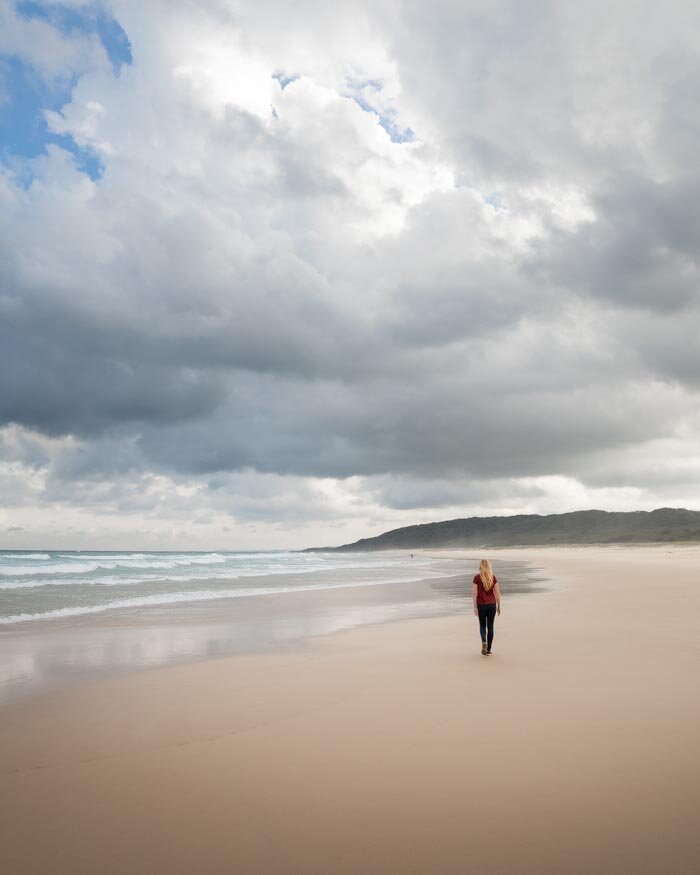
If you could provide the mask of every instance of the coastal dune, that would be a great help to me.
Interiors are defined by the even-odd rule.
[[[700,695],[698,691],[700,547],[665,545],[641,547],[518,549],[491,551],[497,576],[499,559],[525,559],[552,582],[546,591],[504,600],[492,657],[481,657],[475,617],[466,601],[464,615],[387,623],[312,639],[289,651],[237,656],[134,673],[80,684],[7,706],[0,714],[0,793],[4,870],[15,875],[34,873],[341,873],[688,873],[697,871],[698,845]],[[430,551],[462,566],[459,551]]]

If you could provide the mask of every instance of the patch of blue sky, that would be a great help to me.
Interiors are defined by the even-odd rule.
[[[17,158],[31,159],[45,153],[47,143],[68,138],[58,138],[49,131],[44,114],[45,110],[59,111],[69,97],[76,78],[62,82],[60,86],[48,83],[32,65],[17,57],[0,58],[0,71],[4,99],[0,108],[0,159],[9,166],[15,166]]]
[[[94,151],[90,149],[79,147],[70,135],[52,135],[51,140],[65,150],[69,152],[73,155],[74,163],[78,170],[87,175],[94,181],[102,177],[105,169],[105,166],[100,156]]]
[[[103,14],[97,17],[96,26],[96,31],[102,42],[113,66],[114,71],[117,76],[124,65],[132,65],[133,59],[131,45],[127,35],[117,20],[107,15]]]
[[[382,90],[384,85],[383,81],[379,79],[362,79],[348,78],[347,81],[349,87],[354,90],[361,91],[365,89],[369,89],[377,92]]]
[[[70,136],[56,134],[49,130],[44,113],[48,110],[58,111],[69,100],[76,78],[74,77],[58,86],[48,84],[32,65],[16,57],[12,58],[0,58],[0,72],[4,99],[0,107],[0,161],[13,170],[18,181],[26,187],[31,183],[33,176],[27,160],[45,154],[48,143],[54,143],[72,154],[77,168],[95,180],[101,177],[104,168],[98,156],[91,150],[80,147]]]
[[[502,191],[495,191],[483,197],[483,200],[497,210],[505,210],[508,208],[506,196]]]
[[[377,94],[382,91],[384,84],[382,80],[369,78],[365,79],[347,78],[346,83],[347,95],[364,111],[376,115],[380,124],[387,133],[392,141],[396,143],[412,142],[415,136],[413,131],[410,127],[402,128],[396,122],[396,112],[390,109],[382,111],[372,104],[371,99],[372,92]]]
[[[366,99],[359,95],[349,95],[354,102],[362,109],[366,112],[374,114],[378,119],[379,123],[389,136],[392,141],[396,143],[403,143],[413,141],[415,135],[411,128],[402,128],[398,126],[395,120],[395,113],[381,112],[370,104]]]
[[[300,77],[297,75],[289,75],[281,70],[277,70],[272,74],[272,78],[278,81],[282,90],[283,90],[290,84],[298,79]]]
[[[72,154],[77,168],[95,180],[103,174],[104,167],[98,155],[91,150],[79,146],[70,136],[56,134],[49,130],[45,116],[46,110],[59,111],[68,102],[78,78],[77,74],[57,82],[48,82],[33,66],[17,56],[0,56],[0,161],[13,169],[20,183],[26,186],[31,183],[32,174],[26,160],[46,153],[46,145],[54,143]],[[88,34],[93,33],[99,37],[111,62],[114,73],[118,75],[123,65],[132,63],[131,47],[127,36],[116,20],[98,3],[77,7],[23,0],[14,7],[24,17],[44,20],[64,34],[77,31]]]

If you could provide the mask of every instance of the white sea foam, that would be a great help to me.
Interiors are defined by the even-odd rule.
[[[100,566],[96,563],[55,563],[51,565],[41,566],[19,566],[0,568],[0,574],[4,576],[24,576],[45,575],[69,573],[86,573],[97,570]]]
[[[242,559],[257,559],[261,558],[274,559],[284,559],[293,556],[297,557],[305,555],[289,551],[249,553],[243,552],[227,552],[216,551],[207,553],[187,552],[154,552],[150,553],[126,552],[76,552],[58,552],[54,554],[55,558],[80,560],[109,561],[113,562],[137,560],[158,561],[170,561],[179,560],[199,564],[228,561],[236,561]]]
[[[231,556],[231,561],[217,567],[212,563],[193,564],[177,557],[170,562],[148,563],[132,561],[57,563],[53,565],[34,568],[27,566],[17,566],[0,569],[0,574],[10,579],[0,581],[0,590],[34,589],[49,586],[133,586],[145,583],[182,583],[212,580],[236,580],[242,578],[274,575],[306,574],[324,570],[331,563],[333,571],[367,567],[389,568],[401,564],[400,560],[355,557],[327,558],[323,563],[315,556],[304,556],[299,565],[300,554],[289,554],[289,558],[280,561],[279,554],[259,554],[269,561],[255,563],[249,562],[251,554]],[[122,569],[133,571],[143,571],[142,575],[116,574],[95,574],[95,572],[118,572]],[[416,568],[429,563],[417,560],[412,564]],[[158,571],[171,572],[157,575]]]
[[[26,576],[60,574],[86,574],[101,570],[114,570],[120,568],[166,570],[189,565],[213,564],[223,561],[211,559],[204,560],[198,559],[193,560],[181,559],[147,561],[128,558],[82,562],[57,562],[49,565],[33,566],[10,566],[0,569],[0,574],[7,576]]]
[[[276,562],[288,557],[278,554],[247,554],[229,555],[213,553],[201,555],[173,554],[160,556],[143,554],[88,555],[80,554],[60,554],[59,558],[63,557],[65,561],[53,561],[43,565],[10,565],[0,568],[0,575],[14,577],[57,574],[88,574],[99,570],[134,569],[168,570],[188,566],[234,565],[260,558]],[[46,561],[52,558],[46,555]]]
[[[231,570],[216,573],[212,572],[198,574],[135,576],[105,575],[89,578],[55,577],[44,577],[29,579],[0,581],[0,592],[4,590],[34,589],[46,587],[66,587],[73,586],[85,589],[92,587],[135,586],[148,583],[154,584],[183,583],[221,579],[226,580],[235,580],[242,576],[251,577],[262,576],[274,573],[294,573],[290,571],[269,570],[246,573],[237,573]]]
[[[47,560],[51,558],[47,553],[0,553],[0,561],[13,560]]]
[[[22,613],[0,618],[0,626],[32,621],[74,617],[122,609],[163,606],[184,603],[189,603],[221,599],[229,599],[250,596],[261,596],[319,590],[341,589],[411,582],[416,578],[410,577],[335,584],[310,584],[298,586],[270,587],[247,587],[234,590],[204,590],[174,593],[170,593],[113,600],[98,605],[61,608],[37,613]]]

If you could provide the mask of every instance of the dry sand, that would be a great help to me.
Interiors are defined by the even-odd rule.
[[[0,742],[3,871],[10,875],[80,873],[299,873],[489,873],[688,873],[698,871],[699,657],[700,548],[655,547],[493,550],[496,573],[499,557],[530,559],[558,582],[552,590],[506,601],[497,625],[493,657],[481,657],[474,616],[408,621],[365,628],[310,641],[296,652],[236,657],[115,677],[10,706],[2,712]]]

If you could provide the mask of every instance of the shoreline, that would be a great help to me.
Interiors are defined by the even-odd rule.
[[[349,628],[398,621],[405,618],[440,616],[461,611],[459,600],[468,596],[468,575],[453,561],[438,558],[418,564],[408,559],[397,570],[399,579],[369,581],[363,571],[359,579],[343,579],[338,573],[326,577],[327,587],[288,589],[292,574],[265,577],[266,595],[244,594],[234,598],[209,599],[153,608],[103,612],[48,620],[39,620],[0,627],[0,710],[15,699],[25,699],[90,679],[172,664],[181,664],[229,655],[283,651],[305,646],[305,640]],[[541,582],[524,563],[508,560],[504,568],[511,591],[530,593]],[[299,579],[319,581],[318,574]]]
[[[225,600],[211,600],[197,611],[156,618],[147,613],[135,616],[89,615],[77,623],[73,620],[39,621],[1,634],[0,647],[7,657],[29,642],[61,654],[70,640],[79,652],[76,657],[69,649],[66,664],[51,677],[42,677],[36,682],[20,680],[15,690],[8,688],[7,676],[3,682],[6,688],[0,691],[0,711],[18,701],[25,701],[87,683],[99,683],[112,678],[229,658],[304,650],[310,641],[365,626],[383,625],[419,617],[429,618],[439,611],[449,614],[448,599],[439,600],[432,592],[432,586],[449,586],[450,582],[461,580],[459,575],[406,582],[380,584],[378,593],[361,593],[367,597],[361,605],[352,604],[352,588],[331,591],[319,600],[318,593],[279,593],[259,604],[257,596],[241,597],[251,604],[252,613],[237,630],[224,613],[231,605]],[[309,616],[301,629],[284,613],[288,604],[298,611],[308,605]],[[401,587],[400,596],[411,592],[414,598],[394,604],[383,604],[381,595],[389,595]],[[20,663],[33,659],[29,654],[19,652]],[[259,628],[268,619],[272,627],[267,633]],[[392,610],[407,616],[391,616]],[[81,660],[87,664],[82,668],[76,664]]]
[[[492,657],[479,656],[474,618],[463,614],[361,627],[307,640],[303,649],[228,657],[154,669],[83,684],[7,708],[0,723],[7,862],[12,873],[170,872],[361,873],[459,873],[484,869],[504,873],[690,873],[696,866],[700,702],[696,689],[700,551],[671,563],[671,582],[684,610],[671,618],[659,610],[659,583],[670,570],[666,552],[553,551],[516,550],[518,559],[534,558],[556,586],[525,598],[504,599]]]

